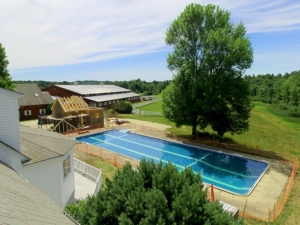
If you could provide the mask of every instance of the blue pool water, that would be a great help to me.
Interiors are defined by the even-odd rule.
[[[203,181],[210,184],[212,183],[216,187],[240,195],[248,195],[269,167],[268,163],[251,159],[214,151],[192,146],[177,143],[131,133],[125,133],[118,130],[112,130],[84,136],[77,138],[78,142],[84,142],[98,146],[132,158],[140,160],[144,156],[147,160],[152,159],[156,162],[162,160],[164,164],[169,161],[178,167],[179,171],[183,169],[187,166],[192,167],[195,173],[200,173]]]

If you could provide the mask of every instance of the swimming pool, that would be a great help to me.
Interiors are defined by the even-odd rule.
[[[216,187],[229,192],[240,195],[249,195],[255,186],[269,167],[268,163],[243,157],[233,155],[192,146],[168,141],[154,138],[132,133],[127,133],[122,130],[111,130],[94,134],[77,137],[78,142],[85,142],[135,159],[139,160],[144,156],[147,160],[152,159],[156,162],[162,161],[164,163],[171,162],[180,170],[184,169],[187,166],[192,167],[195,173],[200,173],[203,181],[209,184],[213,184]]]

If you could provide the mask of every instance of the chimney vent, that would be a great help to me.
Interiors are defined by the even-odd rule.
[[[76,80],[74,83],[75,86],[78,86],[78,82]]]

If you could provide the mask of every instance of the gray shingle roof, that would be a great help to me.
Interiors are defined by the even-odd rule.
[[[58,205],[49,197],[40,190],[22,178],[19,174],[6,164],[0,161],[0,223],[3,224],[71,224],[75,225],[72,221],[63,214],[63,209]]]
[[[21,142],[22,152],[23,154],[31,159],[30,161],[24,163],[24,165],[28,165],[50,159],[62,156],[66,154],[77,142],[77,141],[69,137],[50,131],[38,128],[31,128],[24,125],[20,125]]]
[[[41,92],[40,88],[36,85],[38,84],[18,84],[16,88],[14,89],[17,91],[24,94],[24,97],[19,99],[18,100],[18,105],[21,106],[38,105],[49,104],[53,102],[54,101],[51,96],[48,92]],[[36,93],[39,96],[35,96]]]
[[[54,85],[71,91],[72,91],[81,95],[94,94],[100,93],[99,94],[103,93],[122,92],[130,92],[130,90],[113,85],[76,85]]]
[[[141,95],[139,94],[138,94],[130,92],[130,93],[111,94],[107,95],[101,95],[97,96],[85,97],[83,98],[86,99],[91,100],[96,102],[100,102],[112,100],[125,98],[134,97],[138,97]]]

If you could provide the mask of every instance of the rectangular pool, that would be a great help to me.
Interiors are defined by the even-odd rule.
[[[131,133],[127,133],[122,130],[112,130],[103,132],[79,137],[75,138],[80,142],[85,142],[114,152],[139,160],[144,156],[147,160],[152,159],[156,162],[162,161],[163,163],[172,162],[180,171],[186,167],[192,167],[195,173],[200,173],[204,182],[211,184],[220,189],[239,195],[249,195],[255,186],[264,174],[270,165],[265,162],[237,156],[229,154],[192,146],[168,141],[145,136]]]

